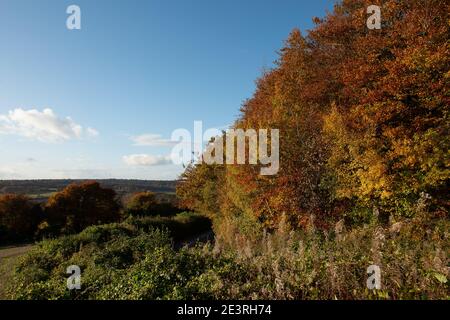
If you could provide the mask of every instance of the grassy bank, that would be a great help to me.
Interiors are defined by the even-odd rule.
[[[12,281],[11,298],[20,299],[448,299],[448,259],[449,241],[448,237],[449,223],[446,219],[430,220],[417,218],[398,222],[394,225],[367,224],[347,231],[343,227],[328,233],[311,228],[301,232],[288,230],[281,226],[275,233],[261,234],[259,238],[250,240],[236,234],[231,242],[216,241],[215,245],[204,245],[176,250],[168,232],[150,228],[142,228],[128,222],[90,227],[79,234],[39,243],[32,251],[22,258]],[[82,273],[82,289],[75,291],[66,290],[66,267],[74,264],[80,266]],[[367,277],[367,266],[377,264],[381,270],[382,290],[369,290],[366,285]]]

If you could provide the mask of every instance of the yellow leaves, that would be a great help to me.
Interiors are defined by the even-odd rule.
[[[40,223],[39,224],[37,227],[37,231],[42,231],[48,229],[50,226],[50,224],[45,220]]]
[[[417,164],[419,160],[418,156],[414,153],[414,149],[411,141],[403,137],[392,137],[390,140],[391,145],[391,149],[386,156],[391,160],[396,160],[397,162],[393,167],[397,169],[408,167],[406,168],[413,168]]]
[[[336,138],[341,137],[345,137],[346,135],[343,119],[336,106],[337,105],[333,105],[329,114],[324,117],[324,127],[323,129],[325,133],[330,135]]]
[[[361,184],[359,191],[363,196],[372,197],[378,194],[381,199],[388,198],[393,193],[389,190],[391,189],[389,177],[386,174],[386,167],[381,158],[372,150],[371,152],[367,152],[371,155],[366,159],[367,162],[365,168],[357,171],[357,176]]]
[[[448,71],[444,74],[444,78],[446,79],[450,79],[450,70]]]
[[[434,272],[433,275],[436,280],[440,283],[445,284],[448,282],[446,275],[436,272]]]

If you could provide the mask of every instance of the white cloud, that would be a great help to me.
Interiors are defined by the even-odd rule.
[[[82,138],[84,134],[91,136],[99,135],[95,129],[89,128],[85,130],[82,126],[74,122],[70,117],[62,118],[58,117],[50,108],[45,109],[41,112],[34,109],[26,110],[20,108],[9,111],[7,115],[0,115],[0,134],[9,134],[21,136],[33,140],[37,140],[42,142],[53,143]]]
[[[131,137],[131,139],[134,143],[135,146],[170,146],[175,145],[177,142],[162,138],[162,136],[158,134],[141,134],[143,135],[135,136]]]
[[[158,156],[143,154],[134,154],[132,155],[125,156],[124,155],[123,160],[127,165],[134,166],[154,166],[170,164],[172,163],[171,158],[170,156]]]
[[[88,136],[93,137],[97,137],[99,134],[99,132],[95,129],[89,127],[89,128],[86,129],[86,132]]]

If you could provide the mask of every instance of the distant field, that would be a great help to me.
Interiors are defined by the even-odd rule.
[[[50,197],[57,192],[46,192],[48,193],[36,194],[26,194],[29,198],[37,202],[44,202]]]
[[[20,257],[22,255],[29,251],[34,245],[24,245],[22,246],[14,247],[10,247],[0,248],[0,300],[6,299],[6,287],[10,280],[12,276],[14,268]]]

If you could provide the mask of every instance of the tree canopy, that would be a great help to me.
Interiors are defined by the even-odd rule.
[[[322,19],[314,18],[315,27],[305,35],[296,29],[292,31],[281,50],[275,67],[264,72],[258,80],[255,94],[242,105],[241,112],[233,127],[245,129],[280,128],[280,172],[274,176],[261,176],[254,165],[228,165],[208,167],[204,164],[190,165],[183,175],[177,193],[192,208],[213,214],[219,217],[246,217],[270,228],[278,224],[283,215],[294,228],[308,225],[315,216],[314,224],[325,227],[343,217],[351,215],[351,207],[359,206],[391,215],[409,216],[414,214],[413,206],[425,195],[429,199],[433,210],[448,212],[449,162],[449,56],[450,46],[448,40],[450,3],[437,0],[381,1],[382,23],[380,30],[371,30],[366,27],[367,8],[374,1],[356,0],[344,0],[335,6],[334,11]]]

